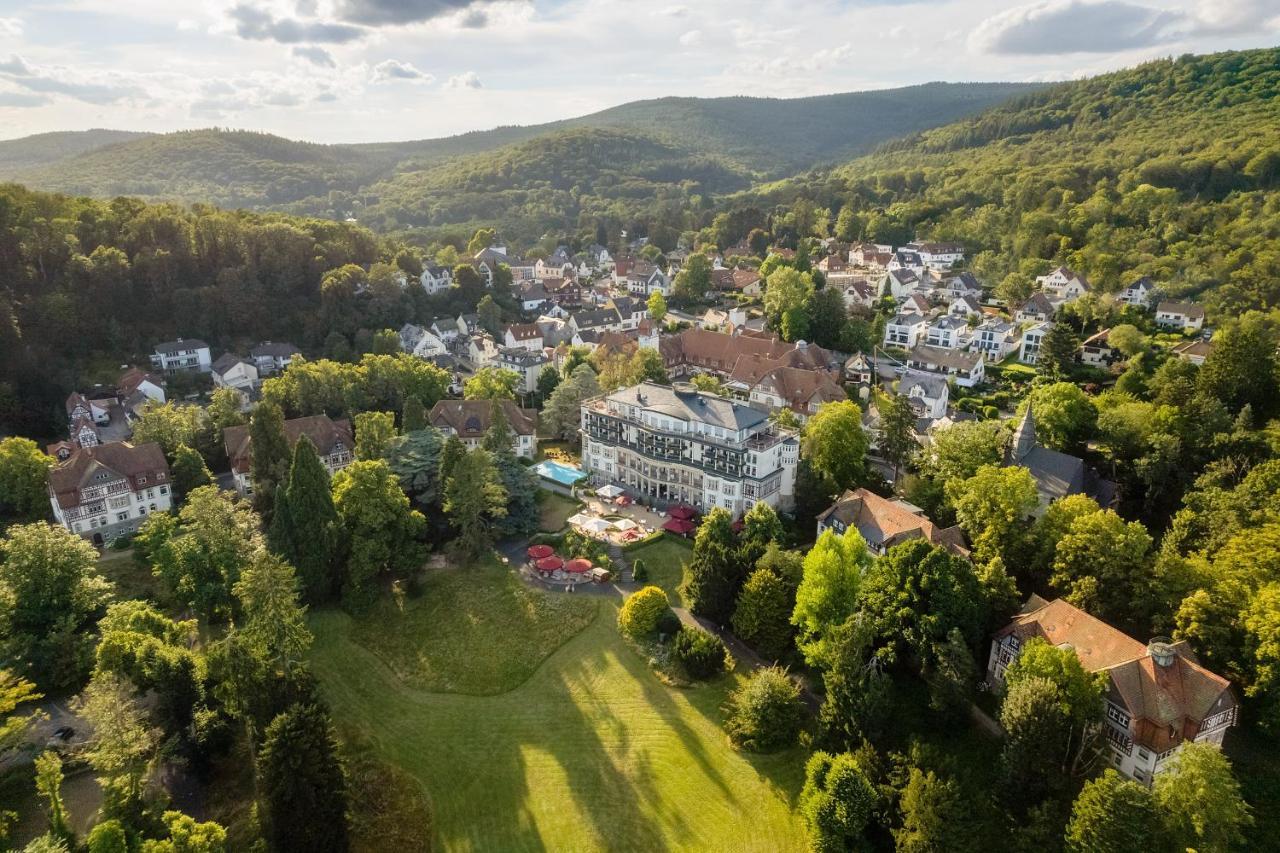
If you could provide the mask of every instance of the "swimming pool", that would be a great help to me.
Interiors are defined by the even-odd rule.
[[[545,460],[534,466],[534,470],[539,476],[565,486],[571,486],[588,476],[585,471],[579,468],[550,460]]]

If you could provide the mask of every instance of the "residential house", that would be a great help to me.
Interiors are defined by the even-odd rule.
[[[602,307],[616,309],[621,319],[621,331],[631,331],[637,329],[640,324],[648,318],[647,301],[629,297],[615,297],[607,300]]]
[[[347,419],[332,420],[326,414],[283,421],[286,441],[291,451],[303,435],[310,440],[330,476],[352,463],[355,444],[351,424]],[[226,427],[222,433],[236,491],[243,496],[252,494],[251,466],[252,462],[252,445],[249,425]]]
[[[616,484],[649,502],[689,504],[704,511],[721,506],[737,518],[760,501],[785,510],[794,503],[795,474],[799,456],[799,440],[793,433],[776,429],[764,411],[720,396],[698,391],[684,382],[669,386],[647,382],[585,401],[582,406],[582,466],[597,484]]]
[[[486,287],[492,287],[501,265],[511,266],[512,259],[506,254],[505,247],[489,247],[475,254],[472,260],[472,265],[480,275],[484,282]]]
[[[417,357],[430,360],[448,353],[448,347],[445,341],[437,334],[429,329],[412,324],[406,323],[399,331],[400,344],[402,351]],[[451,340],[457,337],[456,332]]]
[[[1081,363],[1091,366],[1106,369],[1124,359],[1123,354],[1109,344],[1109,335],[1110,329],[1104,329],[1092,335],[1082,342],[1079,354],[1079,359]]]
[[[163,386],[163,381],[154,374],[148,373],[136,368],[129,368],[117,379],[117,395],[123,405],[129,408],[129,399],[139,395],[147,400],[163,404],[166,400],[166,396]]]
[[[920,276],[914,270],[903,268],[888,270],[880,283],[879,292],[883,295],[888,295],[896,299],[902,299],[915,291],[921,280]]]
[[[1197,741],[1221,747],[1226,731],[1238,721],[1238,706],[1228,680],[1202,667],[1185,641],[1173,642],[1158,638],[1144,644],[1060,598],[1049,602],[1034,594],[1011,623],[993,636],[987,670],[988,682],[994,686],[1004,682],[1006,671],[1031,639],[1039,639],[1054,647],[1073,651],[1086,672],[1105,674],[1104,697],[1098,712],[1107,763],[1122,775],[1149,787],[1157,774],[1168,768],[1184,744]]]
[[[898,304],[898,313],[913,313],[918,314],[927,318],[933,313],[933,307],[927,297],[923,294],[919,292],[912,292],[900,300]]]
[[[699,319],[699,324],[702,328],[731,333],[746,322],[747,316],[746,309],[739,307],[729,307],[725,308],[708,308]]]
[[[1197,366],[1202,366],[1213,349],[1213,342],[1200,339],[1177,344],[1170,352],[1179,358]]]
[[[1065,267],[1059,267],[1046,275],[1038,276],[1035,280],[1041,291],[1055,304],[1068,303],[1074,301],[1090,291],[1090,286],[1084,277]]]
[[[453,346],[453,354],[465,362],[474,370],[479,370],[493,365],[497,362],[499,353],[499,345],[488,332],[478,331],[463,337],[459,337]]]
[[[182,371],[210,372],[212,363],[209,345],[204,341],[197,339],[178,339],[161,343],[156,345],[150,359],[153,366],[169,375]]]
[[[1149,277],[1141,277],[1129,285],[1117,294],[1116,301],[1120,303],[1130,305],[1144,309],[1149,308],[1156,291],[1156,286]]]
[[[911,244],[905,248],[910,248],[914,250],[925,267],[937,270],[947,270],[966,257],[963,245],[954,243],[926,241],[921,243]]]
[[[95,424],[104,425],[110,422],[109,406],[113,400],[105,399],[91,399],[78,392],[74,392],[69,395],[64,404],[69,425],[81,420],[87,420]]]
[[[504,331],[503,344],[505,348],[519,348],[534,352],[541,352],[544,345],[541,331],[536,323],[509,324]]]
[[[940,528],[924,515],[923,511],[902,500],[894,500],[882,497],[863,488],[845,491],[835,502],[817,517],[817,532],[819,536],[828,529],[841,536],[850,528],[856,528],[872,552],[881,556],[894,546],[905,542],[921,539],[966,559],[970,554],[959,526]]]
[[[530,394],[536,391],[538,379],[543,368],[551,362],[543,350],[533,351],[522,348],[501,348],[498,355],[497,366],[516,373],[522,378],[516,390],[523,394]]]
[[[1022,340],[1018,359],[1021,364],[1033,365],[1037,364],[1044,338],[1052,327],[1053,323],[1037,323],[1023,331]]]
[[[172,505],[169,468],[160,446],[154,442],[133,446],[124,441],[74,449],[66,459],[49,470],[48,491],[54,519],[67,530],[88,539],[95,545],[103,545],[122,535],[135,533],[150,514],[168,512]]]
[[[549,258],[537,260],[534,266],[534,280],[544,280],[550,278],[575,278],[578,270],[570,258],[562,256],[553,256]]]
[[[949,403],[949,385],[946,377],[942,375],[908,368],[899,380],[898,393],[907,399],[919,418],[925,418],[934,420],[944,417]]]
[[[847,400],[848,396],[833,374],[824,370],[815,370],[792,367],[777,367],[765,374],[748,392],[749,403],[768,412],[785,407],[791,409],[802,422],[817,412],[820,406],[828,402],[837,402]]]
[[[870,358],[864,353],[859,352],[847,359],[843,367],[843,373],[846,381],[862,386],[870,386],[873,382],[875,368]]]
[[[1197,331],[1203,327],[1205,316],[1204,308],[1194,303],[1173,301],[1163,301],[1157,304],[1155,318],[1156,324],[1164,328],[1171,328],[1186,331]]]
[[[1020,305],[1013,316],[1017,323],[1039,323],[1051,321],[1056,313],[1055,305],[1044,292],[1036,292]]]
[[[872,308],[878,300],[877,290],[864,278],[857,278],[840,287],[847,308],[858,307],[868,309]]]
[[[420,285],[428,295],[435,295],[450,289],[453,285],[452,271],[448,267],[440,265],[425,265],[420,277]]]
[[[895,251],[885,268],[890,272],[899,271],[910,271],[918,277],[923,275],[926,266],[919,253],[907,250]]]
[[[456,318],[446,318],[434,318],[426,327],[428,330],[447,346],[462,334]]]
[[[577,335],[589,331],[599,332],[610,331],[621,331],[623,326],[623,320],[616,308],[609,307],[576,311],[570,315],[569,326]]]
[[[942,375],[954,381],[959,386],[971,388],[985,381],[985,359],[982,352],[970,352],[954,348],[943,348],[921,344],[910,350],[907,359],[908,368]]]
[[[983,288],[972,272],[964,271],[945,280],[944,288],[947,299],[954,299],[968,296],[980,302],[983,294]]]
[[[246,393],[258,386],[259,376],[256,364],[240,356],[230,353],[226,353],[213,362],[211,369],[213,384],[218,387],[231,388]]]
[[[541,310],[552,298],[544,283],[535,280],[521,283],[519,290],[518,297],[522,311],[529,312],[536,312]]]
[[[282,371],[292,363],[294,359],[301,356],[301,352],[298,347],[290,343],[265,341],[260,343],[249,350],[249,357],[254,363],[260,376],[267,376]]]
[[[963,295],[952,298],[948,307],[947,312],[953,316],[964,318],[973,317],[983,317],[983,312],[982,307],[979,301],[974,297],[970,295]]]
[[[709,373],[726,380],[736,375],[741,376],[747,371],[738,364],[751,362],[755,382],[770,369],[783,366],[834,371],[839,369],[839,361],[829,352],[819,346],[784,342],[774,336],[760,336],[749,334],[731,335],[693,327],[674,335],[663,335],[658,345],[666,367],[672,378],[682,378],[698,373]]]
[[[931,347],[940,347],[950,349],[962,348],[968,344],[967,323],[964,319],[948,314],[938,318],[928,325],[926,335],[926,343]]]
[[[925,333],[927,326],[926,318],[916,313],[899,313],[886,323],[883,345],[887,347],[895,347],[905,349],[910,349],[915,347]]]
[[[460,335],[473,335],[484,331],[477,313],[472,312],[461,314],[456,318],[456,324]]]
[[[858,266],[876,269],[884,269],[893,258],[893,250],[891,246],[864,242],[856,244],[849,251],[849,262]]]
[[[469,451],[479,447],[491,425],[494,400],[456,400],[448,399],[437,402],[428,415],[428,422],[447,436],[457,435]],[[512,434],[512,451],[519,457],[533,459],[536,444],[537,420],[537,410],[521,408],[511,400],[497,401],[506,418]]]
[[[974,331],[971,337],[970,348],[983,353],[989,362],[999,362],[1017,349],[1019,344],[1018,328],[1015,324],[993,318],[982,322]]]

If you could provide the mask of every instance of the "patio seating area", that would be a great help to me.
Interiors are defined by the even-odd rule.
[[[603,568],[592,565],[591,561],[583,558],[577,558],[566,560],[556,554],[551,545],[531,545],[527,550],[525,567],[544,582],[563,585],[571,590],[578,584],[592,583],[603,584],[611,579],[611,573]]]

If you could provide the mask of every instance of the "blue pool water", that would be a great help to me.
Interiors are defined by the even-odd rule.
[[[534,466],[534,471],[540,476],[566,486],[571,486],[588,475],[580,468],[549,460],[545,460]]]

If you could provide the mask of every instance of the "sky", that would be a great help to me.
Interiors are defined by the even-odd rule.
[[[503,125],[532,124],[580,115],[632,100],[673,95],[791,97],[900,86],[931,81],[1058,80],[1095,74],[1159,57],[1280,44],[1280,0],[791,0],[494,0],[0,0],[0,138],[96,127],[160,132],[214,126],[257,130],[318,142],[363,142],[429,138]]]

